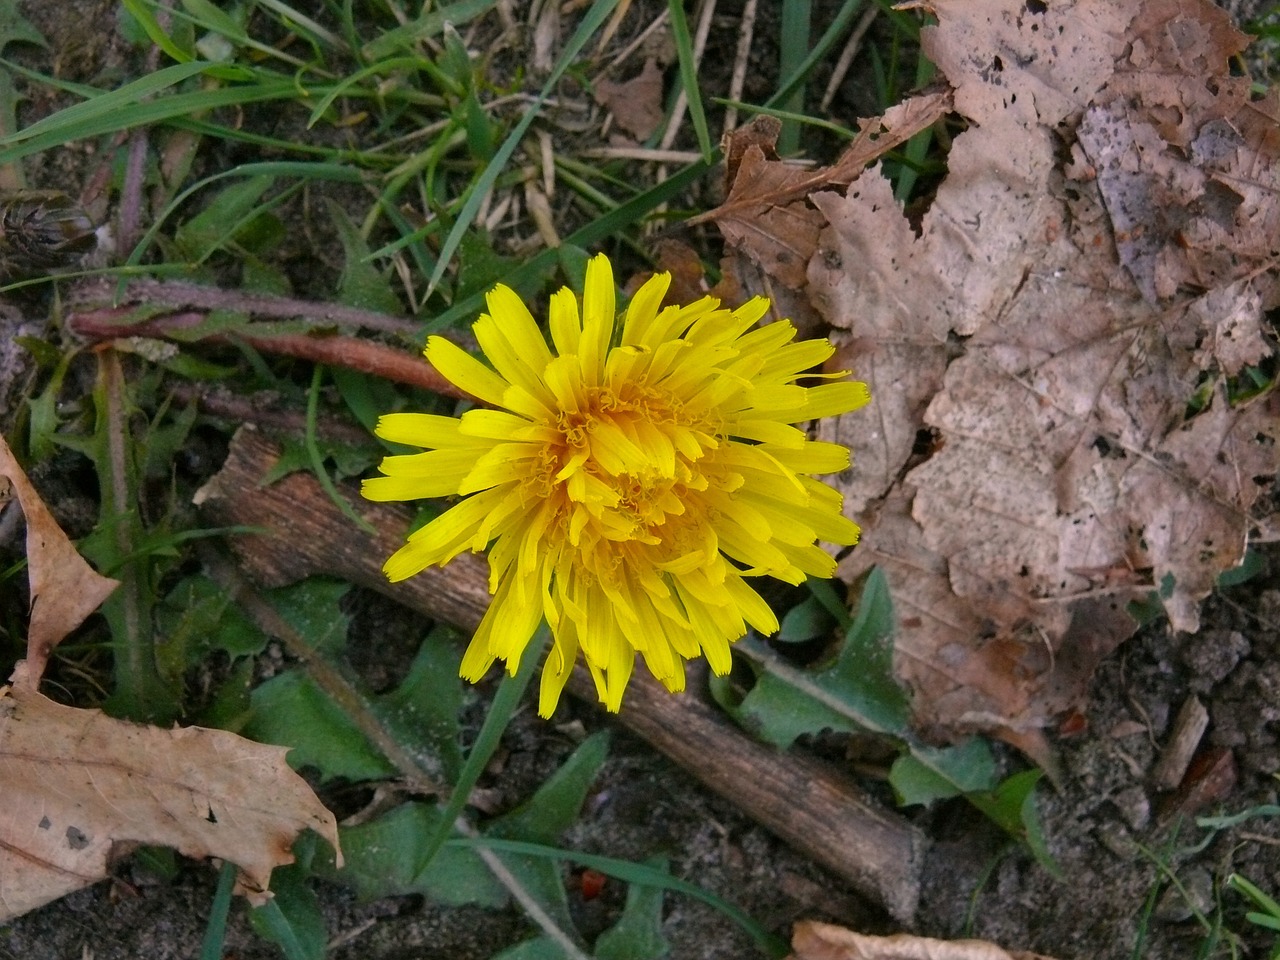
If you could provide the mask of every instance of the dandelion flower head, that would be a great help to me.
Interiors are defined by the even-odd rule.
[[[553,640],[542,674],[538,712],[550,717],[580,650],[607,709],[617,712],[637,657],[673,693],[685,687],[684,661],[704,656],[717,675],[730,670],[730,644],[751,628],[772,634],[779,622],[747,578],[767,575],[797,585],[808,576],[831,577],[836,562],[816,541],[848,546],[856,541],[859,527],[841,514],[841,495],[812,476],[842,470],[850,461],[845,446],[812,440],[795,424],[856,409],[868,401],[867,386],[836,373],[814,387],[797,384],[835,351],[827,340],[799,341],[789,320],[757,326],[769,303],[758,297],[731,311],[709,296],[687,306],[662,306],[670,275],[656,274],[639,289],[621,318],[616,314],[614,281],[609,260],[601,254],[588,263],[582,302],[566,287],[550,298],[549,343],[517,293],[500,284],[491,291],[473,332],[489,366],[442,337],[431,337],[424,354],[442,375],[486,405],[456,417],[396,412],[380,418],[377,436],[426,451],[387,457],[362,491],[370,499],[464,498],[410,536],[383,568],[395,582],[468,551],[489,550],[491,604],[463,657],[461,675],[474,683],[500,658],[512,674],[544,618]]]

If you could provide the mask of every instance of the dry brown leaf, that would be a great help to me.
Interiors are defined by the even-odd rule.
[[[112,719],[99,712],[60,705],[37,693],[50,651],[110,594],[118,583],[93,571],[64,535],[0,436],[0,487],[12,490],[24,511],[32,608],[28,634],[28,659],[17,664],[10,687],[0,688],[0,783],[4,783],[4,802],[0,807],[0,923],[106,877],[113,857],[140,843],[166,845],[192,857],[212,856],[228,860],[240,867],[238,891],[262,903],[273,867],[292,862],[291,845],[301,831],[312,827],[337,849],[336,823],[305,783],[284,762],[285,748],[256,744],[229,732],[194,728],[160,729]]]
[[[1076,0],[1064,3],[1029,3],[1024,0],[927,0],[939,23],[921,30],[921,46],[955,90],[955,111],[982,125],[994,120],[1051,126],[1086,106],[1109,79],[1126,45],[1128,27],[1135,14],[1134,4],[1109,0]]]
[[[167,845],[190,857],[219,857],[240,867],[238,891],[262,903],[273,867],[292,862],[291,844],[303,829],[314,829],[337,849],[336,821],[285,762],[286,748],[253,743],[229,732],[196,728],[161,729],[112,719],[97,711],[62,706],[33,691],[21,678],[21,665],[12,690],[0,692],[0,781],[6,786],[0,814],[0,923],[106,877],[113,857],[135,843]]]
[[[663,118],[663,90],[662,71],[653,57],[646,59],[641,72],[633,78],[620,82],[603,79],[596,82],[594,89],[594,96],[597,102],[611,112],[618,126],[638,140],[645,140],[656,130]]]
[[[823,217],[807,201],[813,190],[847,184],[875,159],[936,121],[950,106],[950,96],[944,92],[923,95],[889,110],[882,117],[862,121],[858,136],[835,164],[815,171],[777,160],[773,148],[778,129],[776,122],[755,122],[727,136],[722,150],[729,159],[726,166],[730,189],[723,205],[692,219],[691,224],[713,219],[731,246],[744,252],[781,283],[799,291],[806,285],[806,265],[816,250]]]
[[[34,691],[43,675],[50,651],[102,603],[119,584],[116,580],[101,576],[88,565],[58,525],[22,470],[4,439],[0,436],[0,480],[7,480],[23,511],[26,525],[26,545],[30,591],[30,616],[27,647],[28,681]]]
[[[986,941],[970,940],[947,941],[902,934],[887,936],[868,936],[834,925],[810,921],[796,923],[792,946],[793,952],[787,960],[1053,960],[1043,955],[1024,951],[1008,951]]]
[[[932,3],[940,24],[926,32],[926,51],[956,86],[956,109],[976,123],[954,140],[947,176],[915,233],[877,168],[869,169],[844,192],[821,191],[810,198],[827,222],[808,270],[809,294],[834,326],[849,331],[837,359],[872,386],[870,410],[823,426],[826,437],[850,444],[858,459],[844,489],[852,513],[865,522],[862,543],[841,568],[851,579],[876,562],[884,567],[899,611],[896,669],[914,691],[918,718],[935,733],[992,730],[1046,761],[1042,727],[1080,703],[1097,662],[1135,629],[1126,604],[1171,581],[1166,607],[1175,629],[1196,629],[1199,603],[1221,572],[1240,562],[1250,527],[1249,509],[1280,467],[1280,427],[1269,397],[1232,408],[1221,379],[1271,352],[1261,313],[1276,300],[1274,237],[1280,229],[1280,137],[1260,119],[1278,112],[1271,103],[1239,105],[1231,91],[1181,100],[1175,121],[1153,80],[1133,81],[1135,58],[1183,83],[1187,64],[1213,64],[1218,75],[1198,80],[1210,89],[1223,78],[1235,41],[1210,3],[1181,2],[1162,39],[1136,51],[1120,42],[1126,24],[1148,24],[1166,0],[1040,5],[948,0]],[[1186,407],[1206,373],[1219,379],[1211,403],[1190,419]],[[1193,132],[1185,155],[1162,137],[1189,124]],[[1127,93],[1121,108],[1108,83],[1115,77]],[[1063,157],[1078,130],[1080,139],[1072,162]]]

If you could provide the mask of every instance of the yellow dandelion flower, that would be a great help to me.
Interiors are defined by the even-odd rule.
[[[642,286],[619,321],[610,261],[601,254],[588,264],[582,304],[567,287],[550,298],[549,344],[516,292],[499,284],[473,329],[489,367],[444,338],[431,337],[424,354],[440,373],[487,405],[453,417],[414,413],[385,414],[376,428],[380,438],[428,449],[382,460],[382,476],[364,481],[363,495],[379,501],[454,496],[465,498],[409,537],[383,568],[391,580],[401,580],[467,551],[489,550],[491,605],[462,660],[461,675],[474,683],[500,658],[513,675],[534,632],[545,618],[554,641],[542,673],[539,713],[550,717],[580,650],[609,711],[618,711],[638,653],[652,674],[672,692],[684,689],[684,661],[704,655],[717,675],[730,670],[730,645],[751,627],[768,634],[779,628],[775,615],[745,578],[767,575],[798,585],[808,576],[831,577],[836,561],[816,543],[854,544],[859,528],[841,514],[841,495],[811,476],[844,469],[850,457],[844,446],[811,440],[795,424],[852,410],[868,402],[866,384],[840,379],[807,388],[796,383],[835,351],[827,340],[795,342],[796,330],[787,320],[755,327],[769,306],[762,297],[729,311],[710,296],[688,306],[660,308],[671,278],[658,274]]]

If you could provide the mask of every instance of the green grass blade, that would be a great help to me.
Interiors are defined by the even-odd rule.
[[[211,906],[199,960],[222,960],[227,920],[229,913],[237,867],[228,861],[223,863],[213,901]]]
[[[623,860],[521,841],[504,840],[483,836],[471,838],[454,838],[448,842],[448,846],[485,847],[494,851],[558,860],[566,860],[629,883],[657,887],[688,896],[710,906],[733,921],[770,957],[781,958],[789,953],[786,944],[767,930],[737,906],[693,884],[650,866]]]
[[[166,67],[115,90],[101,93],[84,102],[64,109],[0,140],[0,144],[8,145],[43,135],[50,131],[60,130],[135,106],[146,98],[204,72],[214,65],[198,61],[190,61]],[[17,67],[6,60],[0,60],[7,67]]]
[[[486,195],[495,182],[562,75],[576,60],[583,47],[603,24],[620,0],[595,0],[558,59],[541,91],[502,144],[473,186],[441,248],[436,266],[428,282],[427,297],[436,288],[461,241],[463,233],[469,229]]]
[[[293,79],[270,79],[253,84],[179,94],[138,102],[139,98],[203,71],[193,63],[175,65],[163,84],[154,82],[162,71],[145,79],[59,112],[0,142],[0,165],[12,163],[29,155],[70,142],[185,117],[220,107],[299,97],[299,88]]]
[[[705,112],[700,93],[695,55],[682,0],[668,0],[668,8],[679,61],[681,81],[703,159],[710,162],[714,149],[709,133]]]
[[[564,239],[564,245],[588,247],[619,232],[628,225],[638,220],[658,206],[677,195],[693,182],[705,174],[718,159],[718,149],[711,162],[698,161],[654,187],[593,221]],[[457,325],[477,315],[484,305],[484,292],[478,292],[456,302],[424,326],[421,336],[422,344],[430,333]],[[552,248],[540,252],[513,271],[503,281],[510,286],[517,287],[556,264],[558,260],[558,252]]]
[[[852,24],[855,16],[861,6],[862,0],[845,0],[844,4],[820,39],[789,75],[785,73],[778,89],[766,102],[765,106],[773,108],[789,101],[792,93],[805,82],[809,74],[843,36]]]
[[[779,74],[782,78],[794,76],[799,78],[780,105],[789,113],[800,113],[804,112],[805,81],[808,71],[799,70],[808,56],[812,13],[811,0],[784,0],[782,5],[780,39]],[[792,121],[784,119],[777,142],[777,151],[784,156],[794,154],[798,151],[800,126]]]

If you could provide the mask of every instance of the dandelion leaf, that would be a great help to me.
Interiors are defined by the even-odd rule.
[[[506,902],[507,893],[474,851],[446,845],[439,850],[425,869],[420,869],[429,841],[439,827],[440,810],[432,805],[417,802],[403,804],[371,821],[342,828],[340,835],[346,864],[339,873],[330,862],[317,864],[317,873],[347,885],[363,900],[420,893],[437,903],[451,906],[474,905],[497,908]]]
[[[594,957],[598,960],[658,960],[670,953],[670,945],[663,933],[663,909],[664,891],[660,887],[632,883],[628,888],[623,912],[614,925],[599,935],[594,946]],[[664,872],[669,868],[665,857],[657,857],[646,860],[646,866]]]
[[[909,715],[907,699],[893,677],[892,658],[893,609],[884,575],[873,568],[864,583],[856,615],[833,663],[816,670],[797,669],[768,654],[760,658],[758,680],[739,705],[731,710],[738,721],[780,749],[788,748],[798,736],[827,730],[880,732],[896,736],[906,735]]]
[[[375,780],[395,776],[398,769],[375,748],[342,705],[335,702],[302,670],[289,670],[263,682],[250,695],[252,710],[246,733],[256,739],[293,748],[288,759],[295,768],[312,767],[325,779]],[[410,749],[426,773],[441,781],[450,781],[461,767],[458,723],[464,692],[456,673],[456,644],[449,629],[434,630],[423,642],[402,684],[386,694],[365,697],[367,706],[396,741]],[[306,623],[309,630],[302,635],[325,642],[329,622],[339,622],[345,635],[346,617],[337,610],[335,588],[347,585],[319,579],[275,591],[282,614],[300,629]],[[330,605],[319,602],[298,604],[305,597],[317,597],[330,592]]]

